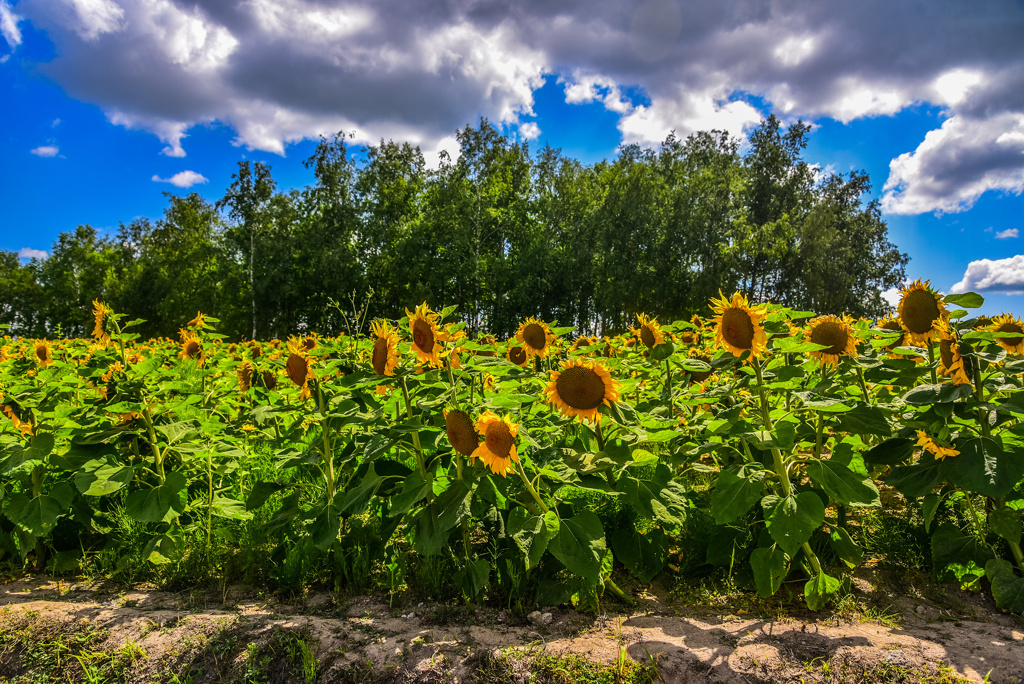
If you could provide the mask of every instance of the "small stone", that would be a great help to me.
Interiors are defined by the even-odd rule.
[[[553,621],[553,615],[550,613],[545,613],[540,616],[539,621],[539,625],[550,625]]]
[[[401,656],[403,652],[401,647],[396,647],[394,652],[396,656]]]
[[[497,621],[500,622],[505,622],[507,619],[507,615],[506,611],[500,611],[497,617]]]
[[[1024,633],[1016,630],[1012,630],[1010,634],[1012,640],[1016,641],[1020,641],[1024,640]]]
[[[923,605],[919,605],[916,609],[916,612],[923,615],[926,611],[926,609]]]
[[[536,624],[540,624],[540,621],[542,617],[542,613],[539,611],[533,611],[527,615],[527,619],[532,623]]]
[[[901,666],[907,666],[911,664],[906,654],[901,649],[895,649],[885,653],[882,659],[894,665]]]

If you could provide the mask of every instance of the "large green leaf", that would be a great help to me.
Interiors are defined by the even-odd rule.
[[[803,544],[809,540],[814,531],[824,523],[825,509],[821,499],[814,492],[806,491],[793,496],[783,497],[766,496],[761,502],[765,509],[767,528],[771,536],[789,556],[793,557]]]
[[[157,522],[173,520],[184,511],[184,503],[182,499],[182,493],[187,483],[184,476],[176,472],[171,472],[166,475],[165,483],[160,486],[144,490],[140,490],[129,494],[125,501],[125,511],[128,516],[139,522]]]
[[[26,531],[38,537],[45,537],[53,528],[64,509],[59,500],[49,495],[41,495],[30,499],[26,496],[21,494],[14,494],[3,511],[9,519]]]
[[[711,511],[715,518],[715,522],[720,525],[729,523],[744,515],[761,497],[764,487],[764,471],[757,471],[745,477],[724,469],[717,478],[715,488],[711,496]]]
[[[527,570],[535,566],[539,562],[550,541],[558,534],[560,522],[557,516],[553,511],[549,511],[543,515],[534,515],[517,505],[509,514],[507,532],[512,538],[518,548],[522,551]]]
[[[827,606],[829,602],[839,589],[841,585],[839,580],[828,575],[822,571],[810,579],[805,585],[805,598],[808,608],[812,611],[818,611]]]
[[[960,307],[967,309],[972,308],[980,308],[984,303],[984,297],[978,293],[972,292],[967,292],[960,294],[949,294],[944,296],[944,301],[948,304]]]
[[[75,485],[82,494],[90,496],[105,496],[120,490],[130,482],[134,474],[133,468],[126,466],[111,464],[105,461],[93,461],[85,464],[74,476]]]
[[[938,581],[959,581],[969,585],[985,574],[985,564],[993,558],[993,552],[973,536],[966,535],[954,525],[950,523],[944,523],[932,535],[931,546],[933,571]]]
[[[419,553],[427,556],[440,554],[446,544],[451,526],[443,530],[439,519],[442,511],[435,501],[423,508],[415,515],[414,520],[416,533],[413,542],[413,548]]]
[[[1024,475],[1024,461],[1015,449],[1005,452],[997,441],[988,438],[981,437],[956,441],[956,448],[961,452],[958,456],[947,458],[943,464],[943,471],[951,483],[967,491],[998,499],[1005,498]]]
[[[427,496],[432,490],[432,478],[425,480],[419,471],[414,471],[404,480],[402,491],[391,499],[390,515],[397,516],[406,513]]]
[[[775,594],[781,586],[782,582],[788,571],[786,554],[776,543],[771,546],[755,549],[751,554],[750,560],[758,594],[763,598],[768,598]]]
[[[943,481],[942,463],[934,459],[931,453],[925,452],[916,463],[896,467],[886,478],[885,483],[895,488],[908,498],[914,498],[923,496],[929,493]]]
[[[850,411],[839,414],[837,418],[840,429],[855,434],[866,434],[888,436],[892,431],[888,418],[888,412],[877,406],[860,404]]]
[[[374,463],[370,465],[354,487],[350,484],[349,490],[336,494],[335,500],[339,513],[345,515],[358,514],[363,512],[368,506],[371,499],[383,482],[382,478],[375,472]]]
[[[327,551],[337,538],[340,530],[340,515],[337,507],[332,503],[323,507],[310,524],[309,528],[310,539],[316,548],[322,551]]]
[[[1007,507],[1001,507],[991,511],[988,516],[988,527],[994,532],[1005,539],[1010,542],[1019,544],[1022,536],[1022,524],[1020,512]]]
[[[833,500],[855,507],[879,506],[880,502],[878,489],[873,480],[864,470],[863,461],[860,455],[846,449],[845,453],[837,449],[830,460],[810,459],[807,464],[807,473],[811,480],[820,485]]]
[[[558,533],[549,544],[548,549],[567,569],[594,585],[600,581],[601,562],[607,549],[602,525],[599,518],[592,511],[586,510],[571,518],[562,520]]]
[[[668,557],[669,540],[666,534],[659,528],[655,528],[644,534],[622,527],[615,531],[612,537],[612,547],[616,557],[643,583],[648,583],[663,569]]]
[[[1016,613],[1024,613],[1024,579],[1017,576],[1010,562],[1002,559],[992,559],[985,564],[985,573],[989,580],[993,596],[998,607],[1004,610]]]
[[[919,385],[905,394],[903,398],[906,403],[914,405],[928,405],[938,403],[949,403],[970,396],[973,391],[968,383],[959,385],[948,383],[934,385]]]
[[[221,496],[215,496],[211,508],[212,515],[225,519],[242,520],[247,520],[253,518],[253,513],[247,510],[243,502],[233,499]]]
[[[832,529],[829,540],[832,547],[838,557],[851,568],[858,566],[863,561],[863,551],[859,545],[857,545],[846,530],[840,527],[836,527]]]
[[[915,440],[907,438],[894,438],[882,442],[864,453],[863,458],[866,463],[873,466],[896,466],[902,464],[913,455],[915,448]]]

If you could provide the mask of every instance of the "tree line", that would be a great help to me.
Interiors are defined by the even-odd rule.
[[[365,148],[365,158],[357,160],[342,134],[323,139],[306,163],[316,181],[305,188],[279,192],[268,165],[243,160],[222,198],[213,203],[196,194],[171,195],[162,217],[121,224],[115,236],[102,236],[88,224],[60,234],[46,259],[22,263],[14,252],[0,252],[0,322],[10,325],[9,333],[32,337],[85,336],[91,329],[91,300],[100,298],[115,310],[147,321],[138,331],[147,336],[173,336],[198,310],[221,319],[220,330],[234,339],[283,337],[307,330],[330,334],[355,331],[365,319],[400,317],[406,308],[427,300],[435,308],[454,303],[471,331],[508,335],[530,314],[595,335],[623,331],[641,311],[669,321],[707,313],[710,296],[739,289],[756,302],[769,301],[820,313],[878,316],[889,308],[880,293],[903,282],[907,257],[890,242],[866,173],[822,174],[802,158],[811,126],[799,122],[786,128],[772,115],[752,131],[746,144],[720,131],[696,133],[683,140],[671,134],[657,150],[626,144],[614,160],[586,165],[547,146],[532,157],[528,145],[504,135],[485,119],[456,133],[461,152],[455,161],[443,154],[438,169],[429,169],[418,146],[390,141]]]

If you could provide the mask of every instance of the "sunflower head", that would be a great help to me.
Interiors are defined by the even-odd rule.
[[[527,354],[544,358],[549,354],[555,338],[546,322],[530,317],[519,326],[514,338],[520,343]]]
[[[607,405],[619,399],[618,384],[604,365],[595,361],[581,357],[576,357],[563,362],[561,371],[553,371],[545,393],[545,400],[550,404],[560,409],[563,415],[596,421],[600,419],[598,409],[602,404]]]
[[[513,462],[518,462],[519,458],[516,448],[515,442],[518,432],[518,425],[512,422],[508,416],[500,417],[488,410],[481,415],[474,425],[476,431],[483,439],[471,454],[474,461],[477,457],[496,474],[500,474],[504,477],[511,468]]]
[[[394,376],[394,370],[397,366],[399,357],[397,332],[384,321],[376,320],[371,325],[374,342],[371,357],[371,362],[376,373],[380,376]]]
[[[1024,332],[1024,322],[1010,314],[1004,313],[991,322],[989,329],[996,334],[995,341],[1009,353],[1019,354],[1024,352],[1024,337],[999,336],[1002,333],[1019,334]]]
[[[33,344],[33,356],[37,364],[48,368],[53,362],[52,344],[45,340],[36,340]]]
[[[638,324],[636,328],[630,329],[641,343],[642,342],[649,349],[665,342],[665,337],[656,318],[652,317],[648,317],[642,313],[638,313],[636,316],[638,320]]]
[[[942,297],[930,287],[930,281],[923,282],[919,279],[901,289],[901,297],[898,307],[898,313],[904,329],[908,334],[907,342],[911,344],[925,345],[930,340],[934,338],[937,331],[938,321],[949,315]]]
[[[199,337],[194,334],[186,334],[182,336],[181,349],[179,355],[181,359],[193,359],[201,364],[205,359],[205,353]]]
[[[204,327],[207,316],[202,313],[197,311],[197,315],[191,320],[187,323],[187,327],[194,330]]]
[[[416,354],[418,363],[441,367],[442,363],[441,359],[442,345],[446,335],[438,328],[438,314],[431,311],[425,301],[411,313],[407,308],[406,312],[409,318],[409,323],[412,340],[412,349]]]
[[[939,337],[939,371],[942,375],[951,377],[954,383],[958,385],[965,384],[971,385],[970,375],[973,370],[971,358],[960,355],[959,343],[947,320],[943,319],[939,322],[937,329]]]
[[[746,297],[736,291],[731,300],[725,298],[720,291],[720,299],[711,298],[711,306],[716,315],[715,319],[716,327],[715,339],[718,344],[737,356],[748,350],[754,358],[764,353],[767,348],[767,336],[761,324],[766,314],[764,307],[751,307]]]
[[[890,351],[896,348],[904,345],[906,335],[903,331],[903,327],[898,318],[886,317],[877,321],[877,328],[881,330],[892,332],[900,332],[899,337],[892,343],[883,347],[883,351]]]
[[[297,386],[301,388],[300,397],[304,399],[311,397],[308,382],[315,377],[312,370],[312,360],[308,357],[300,353],[293,352],[288,355],[285,367],[286,373],[289,379]]]
[[[852,356],[856,354],[855,337],[854,332],[847,318],[827,315],[818,317],[811,321],[805,332],[806,340],[812,343],[826,346],[827,348],[810,352],[811,355],[817,357],[823,364],[835,366],[841,356]]]
[[[472,420],[467,412],[459,410],[444,411],[447,436],[455,451],[465,456],[472,456],[479,446],[479,440]]]
[[[239,383],[240,390],[245,393],[253,386],[257,373],[254,365],[249,360],[244,360],[236,371]]]
[[[93,305],[94,327],[92,335],[97,342],[104,345],[110,341],[109,335],[105,332],[104,323],[106,316],[112,313],[112,309],[98,300],[93,300]]]
[[[506,358],[514,364],[524,368],[529,360],[529,356],[524,347],[520,345],[510,345],[507,352]]]
[[[915,445],[922,448],[925,451],[932,453],[936,460],[943,460],[948,457],[955,457],[959,455],[959,451],[951,447],[944,447],[938,444],[935,440],[931,438],[922,430],[916,430],[918,440]]]
[[[0,412],[11,420],[14,427],[21,433],[22,437],[30,436],[34,434],[34,429],[31,422],[18,414],[20,413],[11,404],[0,404]]]
[[[271,370],[265,370],[260,373],[260,379],[263,386],[268,390],[274,390],[277,385],[277,377]]]

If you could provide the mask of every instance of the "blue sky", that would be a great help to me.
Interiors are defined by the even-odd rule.
[[[586,163],[612,157],[623,142],[655,146],[672,129],[680,135],[716,127],[742,137],[769,112],[813,123],[806,159],[838,174],[861,168],[869,173],[893,242],[911,256],[907,277],[928,279],[944,292],[972,289],[986,294],[985,312],[1024,311],[1024,196],[1024,5],[1018,2],[933,2],[921,7],[885,2],[698,3],[652,0],[641,2],[455,2],[434,6],[388,0],[340,2],[301,0],[0,0],[0,202],[0,249],[43,256],[59,233],[87,223],[106,231],[139,216],[159,217],[167,205],[163,192],[197,192],[213,200],[221,197],[240,159],[268,162],[280,189],[308,185],[313,177],[302,165],[320,134],[354,130],[357,144],[388,138],[419,143],[429,159],[442,149],[455,150],[454,130],[485,116],[538,149],[547,143]]]

